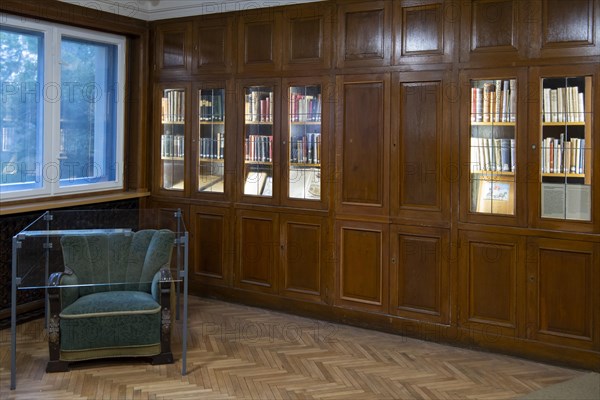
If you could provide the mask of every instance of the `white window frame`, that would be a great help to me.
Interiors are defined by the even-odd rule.
[[[85,29],[36,20],[23,19],[11,16],[4,16],[1,22],[3,26],[42,33],[44,37],[43,42],[44,52],[43,79],[40,83],[39,94],[42,104],[43,125],[42,142],[42,164],[39,168],[40,173],[36,178],[42,181],[41,187],[30,189],[10,190],[10,185],[0,186],[0,201],[24,200],[41,197],[49,197],[69,194],[90,193],[113,190],[124,189],[124,151],[125,133],[124,128],[125,100],[126,37]],[[61,67],[60,61],[62,37],[79,39],[108,44],[117,46],[117,88],[115,132],[116,138],[115,161],[115,180],[61,186],[59,167],[60,163],[59,156],[61,142],[60,125],[60,115],[61,105],[60,101]]]

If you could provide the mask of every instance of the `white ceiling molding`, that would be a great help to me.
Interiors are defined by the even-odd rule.
[[[64,2],[129,17],[150,21],[199,15],[238,11],[250,10],[294,4],[314,2],[323,0],[223,0],[219,1],[209,0],[59,0]]]

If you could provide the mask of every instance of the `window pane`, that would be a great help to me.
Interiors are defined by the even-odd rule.
[[[116,154],[117,142],[116,128],[117,74],[117,46],[63,37],[61,44],[61,101],[60,124],[60,160],[61,186],[92,183],[116,180],[117,174]]]
[[[1,86],[0,115],[0,193],[41,187],[42,155],[43,103],[40,98],[41,84],[43,77],[43,37],[41,33],[18,30],[1,26],[0,31],[0,82]]]

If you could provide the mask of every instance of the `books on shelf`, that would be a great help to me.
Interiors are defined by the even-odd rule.
[[[516,157],[515,140],[506,138],[487,138],[471,137],[471,172],[478,172],[484,171],[495,172],[516,172]]]
[[[273,136],[257,135],[250,134],[246,140],[245,145],[245,161],[269,162],[273,161]]]
[[[319,164],[321,157],[321,133],[309,133],[301,137],[292,137],[290,140],[290,161],[293,163],[298,163]]]
[[[212,137],[200,138],[199,146],[200,158],[209,159],[224,159],[225,151],[225,133],[219,132]]]
[[[265,184],[268,176],[266,172],[258,172],[252,171],[247,174],[244,187],[244,195],[262,195],[265,188]]]
[[[273,122],[273,91],[251,91],[245,95],[245,122],[258,122],[269,123]]]
[[[320,170],[313,168],[303,168],[301,169],[294,169],[290,171],[289,188],[289,198],[308,199],[320,199]]]
[[[183,90],[179,89],[168,89],[164,90],[161,102],[161,117],[162,123],[166,123],[183,122],[185,114],[185,100],[184,98],[185,94]]]
[[[542,97],[542,113],[544,122],[585,122],[585,106],[584,93],[580,93],[577,86],[571,86],[569,87],[562,87],[554,89],[550,88],[543,88]]]
[[[184,135],[177,135],[167,134],[165,135],[161,135],[161,157],[168,157],[166,158],[175,157],[184,157]]]
[[[504,80],[484,81],[482,87],[471,87],[471,122],[516,122],[517,102],[517,90],[515,78],[508,80]]]
[[[289,101],[289,116],[291,122],[321,122],[321,111],[322,107],[320,94],[316,95],[315,96],[295,93],[291,93]]]
[[[585,169],[585,139],[579,138],[570,138],[570,140],[565,140],[564,133],[561,133],[559,138],[547,137],[542,140],[541,155],[541,167],[542,173],[548,173],[583,174]]]
[[[224,121],[224,106],[223,95],[209,93],[211,94],[200,94],[199,103],[199,120],[203,122],[220,122]]]

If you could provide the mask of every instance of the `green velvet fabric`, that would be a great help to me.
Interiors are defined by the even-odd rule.
[[[137,232],[62,236],[61,242],[65,266],[74,273],[63,275],[61,284],[79,284],[79,287],[61,288],[61,305],[64,307],[60,315],[61,351],[76,351],[127,348],[130,353],[132,347],[139,346],[160,345],[161,307],[158,301],[158,284],[161,268],[169,267],[175,236],[171,230],[142,230]]]

